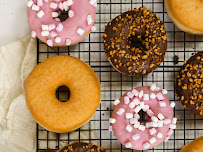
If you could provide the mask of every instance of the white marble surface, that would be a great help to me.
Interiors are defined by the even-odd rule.
[[[8,43],[16,41],[25,37],[29,34],[30,34],[30,30],[27,21],[27,12],[26,14],[27,6],[27,0],[0,0],[0,42],[0,46],[1,46]]]

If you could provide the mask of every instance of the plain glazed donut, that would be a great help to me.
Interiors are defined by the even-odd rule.
[[[199,137],[199,138],[185,145],[180,151],[181,152],[203,152],[203,137]]]
[[[99,80],[93,70],[86,64],[80,60],[74,57],[65,55],[61,55],[52,57],[37,65],[30,74],[27,80],[25,88],[26,104],[31,114],[36,121],[42,126],[48,130],[59,133],[68,132],[72,131],[80,127],[90,120],[94,114],[100,102],[100,84]],[[70,89],[70,99],[66,102],[60,102],[56,97],[56,92],[57,88],[64,85]]]
[[[109,119],[110,123],[112,123],[112,128],[115,135],[120,142],[128,148],[139,150],[144,150],[152,148],[158,145],[164,141],[168,141],[173,132],[176,127],[177,118],[173,118],[173,109],[175,105],[174,101],[170,103],[170,102],[166,95],[168,90],[161,90],[154,84],[152,84],[151,87],[145,86],[134,89],[123,95],[120,100],[116,99],[114,103],[115,107],[112,114],[112,118]],[[146,123],[142,122],[139,122],[140,117],[139,113],[140,109],[146,112],[145,117]]]
[[[141,8],[126,12],[118,16],[109,22],[105,29],[103,37],[104,41],[104,48],[108,59],[114,68],[121,73],[130,76],[139,76],[146,75],[154,70],[161,64],[165,57],[165,53],[167,48],[167,37],[164,25],[164,22],[159,19],[155,14],[152,14],[152,11],[148,11],[145,7],[141,7]]]
[[[95,14],[96,0],[41,0],[28,0],[28,8],[27,12],[28,16],[28,22],[32,31],[32,35],[33,37],[37,36],[40,40],[46,43],[50,46],[66,46],[73,45],[79,42],[85,38],[90,32],[90,31],[95,29],[94,24],[95,18]],[[64,11],[68,11],[69,18],[62,23],[58,17],[60,11]]]

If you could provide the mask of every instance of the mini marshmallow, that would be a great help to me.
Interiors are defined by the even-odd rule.
[[[48,41],[47,39],[47,45],[51,47],[53,46],[53,41],[49,39]]]
[[[157,84],[152,84],[150,87],[151,92],[152,91],[155,91],[156,85]]]
[[[140,115],[136,113],[135,112],[134,117],[135,119],[139,120],[140,119]]]
[[[150,109],[149,108],[146,112],[151,118],[154,114],[154,112]]]
[[[42,6],[43,5],[43,1],[42,0],[38,0],[37,3],[38,6]]]
[[[125,111],[126,110],[122,108],[118,108],[120,109],[116,112],[118,115],[122,115]]]
[[[42,18],[44,16],[44,12],[42,10],[38,12],[37,15],[38,18]]]
[[[163,138],[163,135],[160,131],[157,135],[158,138]]]
[[[47,25],[43,25],[41,26],[43,31],[48,31],[49,30],[49,26]]]
[[[130,102],[129,107],[131,108],[133,108],[137,105],[133,102]]]
[[[66,0],[68,1],[64,2],[67,6],[71,6],[73,4],[73,0]]]
[[[149,139],[150,144],[152,144],[156,142],[156,138],[154,137],[153,137]]]
[[[151,145],[147,142],[143,144],[143,148],[146,149],[148,149],[150,146]]]
[[[145,105],[144,108],[142,108],[145,113],[149,108],[149,106],[147,105]]]
[[[93,4],[94,7],[96,8],[97,7],[97,3]]]
[[[152,116],[151,119],[153,122],[158,122],[158,118],[156,116]]]
[[[90,5],[94,5],[97,1],[98,0],[90,0],[89,3],[90,1]]]
[[[61,37],[56,37],[55,40],[56,43],[60,43],[61,41]]]
[[[126,113],[126,119],[134,118],[133,117],[133,113]]]
[[[36,36],[36,32],[34,31],[32,31],[31,34],[34,39]]]
[[[110,132],[113,131],[113,127],[111,126],[110,125],[108,129]]]
[[[96,27],[94,26],[92,26],[91,29],[92,31],[96,31]]]
[[[174,131],[171,129],[170,128],[167,134],[169,136],[171,136],[172,135]]]
[[[175,103],[173,100],[170,105],[173,109],[174,108],[176,104]]]
[[[73,10],[70,10],[68,11],[68,15],[71,19],[74,15],[74,11]]]
[[[166,102],[162,101],[159,102],[160,107],[166,107]]]
[[[60,22],[56,28],[56,31],[61,32],[63,30],[63,26]]]
[[[142,98],[144,93],[142,89],[139,93],[139,98]]]
[[[152,127],[152,123],[151,122],[147,122],[146,124],[146,128],[148,128]]]
[[[146,127],[144,125],[140,125],[138,128],[139,130],[144,131]]]
[[[120,100],[118,99],[116,99],[113,104],[116,106],[120,103]]]
[[[141,136],[137,133],[138,134],[132,135],[132,138],[134,141],[139,139],[140,137]]]
[[[143,96],[143,100],[148,101],[149,99],[149,94],[144,94]]]
[[[41,34],[43,36],[49,36],[49,31],[42,31]]]
[[[170,119],[167,119],[163,120],[164,124],[166,124],[166,125],[171,123],[171,120]]]
[[[165,89],[163,89],[162,92],[163,94],[167,94],[169,92]]]
[[[92,16],[90,15],[87,16],[87,21],[88,25],[91,25],[93,21],[92,18]]]
[[[167,136],[164,140],[164,142],[168,142],[168,141],[170,137],[171,136]]]
[[[57,33],[53,31],[50,33],[50,36],[54,38],[55,37],[57,36]]]
[[[137,121],[137,119],[135,118],[131,118],[130,120],[130,124],[135,124]]]
[[[149,130],[150,135],[153,135],[157,132],[155,128],[153,128]]]
[[[132,147],[132,143],[129,142],[125,144],[126,149],[127,148],[131,148]]]
[[[50,31],[56,28],[55,24],[49,24],[49,29],[48,30]]]
[[[138,96],[139,94],[139,92],[135,89],[133,89],[132,92],[134,95],[134,96]]]
[[[156,86],[155,91],[160,91],[160,89],[161,88],[157,87]]]
[[[40,8],[38,8],[40,7],[34,4],[32,6],[32,10],[35,11],[39,11]]]
[[[162,113],[159,113],[158,116],[159,119],[162,120],[165,118]]]
[[[55,9],[57,8],[57,4],[53,2],[50,3],[50,8]]]
[[[66,39],[66,45],[69,46],[70,46],[72,42],[71,43],[71,39]],[[119,102],[120,102],[120,101],[119,100]],[[115,104],[114,103],[114,105],[115,105]]]
[[[140,104],[140,100],[137,98],[135,98],[135,100],[134,98],[132,102],[136,103],[135,104],[135,105],[139,105]]]
[[[133,128],[129,125],[127,125],[126,128],[127,131],[130,132],[131,132]]]
[[[143,109],[145,107],[145,103],[144,102],[140,102],[140,107]]]
[[[174,117],[172,120],[172,123],[175,124],[176,124],[177,120],[178,119]]]
[[[163,127],[163,121],[158,121],[158,127]]]
[[[124,102],[125,104],[129,104],[130,101],[128,96],[125,96],[124,98]]]
[[[55,21],[60,22],[60,19],[59,18],[55,18]]]
[[[61,10],[63,11],[64,9],[63,3],[61,1],[58,6],[60,9]]]
[[[158,127],[158,123],[156,122],[151,122],[151,125],[154,127]]]
[[[127,95],[129,98],[133,98],[134,96],[134,94],[133,93],[129,91],[127,94]]]
[[[134,123],[134,128],[138,128],[140,125],[140,121],[139,123],[138,121]]]
[[[176,129],[176,125],[174,124],[170,124],[170,128],[172,129]]]
[[[151,99],[155,99],[156,97],[157,96],[153,93],[151,93],[150,96]]]
[[[135,113],[140,113],[138,112],[142,109],[140,108],[142,107],[138,106],[134,109]]]
[[[77,32],[79,35],[83,35],[85,32],[86,31],[81,28],[79,28],[78,27]]]
[[[30,7],[35,3],[31,0],[29,0],[27,4],[27,7]]]
[[[43,0],[44,2],[48,2],[48,0]]]
[[[159,101],[162,101],[164,98],[162,94],[163,93],[159,93],[155,96],[157,97]]]
[[[116,122],[116,119],[112,118],[111,119],[110,117],[109,122],[113,124]]]
[[[55,18],[59,16],[58,12],[52,12],[52,17]]]
[[[67,6],[66,2],[63,2],[63,7],[65,11],[68,11],[69,10],[69,6]]]

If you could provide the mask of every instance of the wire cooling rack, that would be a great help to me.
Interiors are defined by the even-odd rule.
[[[171,101],[175,101],[177,105],[173,114],[178,118],[177,128],[167,143],[163,143],[156,147],[147,151],[160,152],[173,152],[178,151],[187,143],[200,136],[203,136],[203,118],[192,114],[188,111],[183,109],[174,94],[174,79],[183,63],[182,62],[188,59],[192,54],[203,48],[203,36],[190,35],[179,30],[175,26],[170,20],[164,7],[164,0],[98,0],[96,19],[95,25],[98,29],[96,31],[91,33],[85,40],[74,46],[61,48],[50,48],[45,44],[38,40],[38,52],[37,61],[39,63],[52,56],[64,54],[74,56],[82,60],[91,66],[101,81],[101,103],[94,116],[91,121],[76,131],[66,134],[56,134],[47,131],[38,125],[37,126],[37,151],[40,151],[49,148],[56,150],[70,143],[78,141],[89,142],[93,142],[110,152],[132,152],[133,150],[126,149],[115,137],[112,132],[108,131],[109,124],[108,120],[111,115],[113,108],[113,103],[114,99],[119,98],[126,92],[137,86],[148,85],[155,82],[160,88],[164,88],[169,91],[168,96]],[[102,36],[105,26],[109,21],[109,20],[126,11],[130,8],[138,8],[144,5],[155,13],[165,22],[166,29],[168,37],[168,47],[165,60],[154,72],[146,76],[140,78],[128,77],[117,72],[109,63],[104,52],[103,45]],[[179,56],[179,63],[175,65],[174,60],[175,55]],[[60,90],[57,94],[60,95]]]

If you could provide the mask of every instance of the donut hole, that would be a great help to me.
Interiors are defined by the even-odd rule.
[[[59,18],[61,22],[63,22],[67,20],[69,18],[68,11],[63,11],[59,10],[58,12],[59,16],[53,19]]]
[[[70,98],[70,91],[68,87],[64,85],[59,87],[58,87],[56,91],[56,98],[61,102],[67,102]]]
[[[129,44],[131,47],[132,48],[140,48],[145,50],[146,49],[145,45],[142,44],[144,43],[140,42],[145,39],[141,37],[142,38],[137,38],[137,36],[132,36],[130,37],[129,38]]]
[[[138,113],[140,117],[140,119],[138,120],[140,123],[144,123],[149,122],[149,116],[146,114],[147,113],[142,110],[141,109],[139,113]]]

